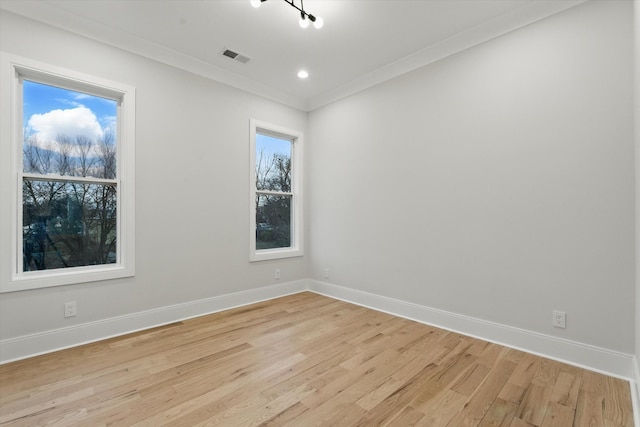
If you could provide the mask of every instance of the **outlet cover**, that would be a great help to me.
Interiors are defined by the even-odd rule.
[[[64,316],[65,318],[77,316],[77,308],[76,303],[77,302],[73,301],[71,302],[66,302],[64,305]]]
[[[556,311],[558,310],[554,311],[553,312],[553,317],[552,322],[554,327],[559,328],[565,329],[566,327],[566,313],[562,311]]]

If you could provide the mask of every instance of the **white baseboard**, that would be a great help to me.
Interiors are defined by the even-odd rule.
[[[640,368],[638,365],[639,360],[638,360],[637,356],[633,356],[633,378],[630,382],[631,388],[631,395],[635,425],[635,427],[640,427]]]
[[[300,280],[265,287],[188,302],[82,324],[14,338],[5,339],[0,341],[0,364],[76,346],[167,324],[191,318],[258,302],[304,291],[308,289],[308,280]]]
[[[313,280],[299,280],[160,308],[19,337],[0,340],[0,364],[122,335],[220,311],[309,290],[313,292],[373,309],[503,345],[631,381],[635,406],[639,390],[635,388],[640,384],[640,376],[634,356],[488,321],[382,296]]]
[[[419,305],[413,303],[356,290],[314,280],[309,280],[309,290],[323,295],[416,321],[520,350],[630,381],[634,378],[634,356],[569,340],[559,338],[480,319]]]

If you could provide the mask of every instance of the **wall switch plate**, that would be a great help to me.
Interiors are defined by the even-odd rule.
[[[559,311],[555,310],[554,312],[553,310],[553,326],[557,328],[566,328],[566,313],[562,311]]]
[[[64,305],[64,316],[65,318],[77,316],[77,306],[75,301],[71,301],[73,302],[66,302]]]

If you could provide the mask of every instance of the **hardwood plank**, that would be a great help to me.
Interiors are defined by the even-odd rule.
[[[574,424],[582,426],[602,426],[605,424],[603,411],[604,401],[604,397],[598,393],[583,390],[579,393]]]
[[[266,361],[265,366],[249,375],[242,375],[229,382],[222,382],[218,385],[214,384],[197,389],[189,389],[188,384],[179,392],[180,399],[172,398],[172,407],[163,411],[158,411],[157,415],[139,419],[148,425],[158,425],[166,423],[173,423],[179,425],[183,421],[190,423],[182,425],[194,424],[219,412],[222,420],[233,417],[235,409],[242,408],[242,410],[251,412],[248,408],[255,406],[266,405],[272,402],[286,399],[279,395],[276,399],[270,400],[263,396],[259,396],[256,388],[252,384],[272,375],[287,371],[289,367],[305,358],[299,353],[280,360],[274,359],[270,361]],[[270,418],[285,409],[286,407],[275,413],[271,414]],[[161,400],[155,400],[160,404],[167,405]],[[297,389],[302,394],[302,387]],[[180,404],[175,405],[179,400]]]
[[[355,403],[365,410],[369,410],[373,408],[401,386],[405,381],[390,376],[375,388],[364,395]]]
[[[583,383],[581,389],[588,392],[603,395],[606,393],[607,389],[606,381],[607,377],[599,373],[590,371],[585,371],[582,376],[583,376]]]
[[[456,382],[452,385],[451,389],[465,396],[471,396],[478,387],[486,378],[491,371],[489,367],[479,363],[474,363],[470,368],[465,371],[463,375],[458,378]]]
[[[360,398],[356,403],[368,411],[374,408],[405,385],[409,380],[431,364],[430,352],[422,355],[418,355],[410,361],[404,363],[402,367],[394,372],[387,380]],[[405,354],[411,354],[409,352]]]
[[[420,421],[424,418],[424,414],[420,411],[418,411],[409,406],[406,407],[395,417],[387,423],[384,424],[384,426],[404,426],[411,427],[420,425]]]
[[[625,427],[633,427],[633,418],[631,413],[627,409],[631,404],[631,393],[629,384],[624,381],[610,377],[606,377],[606,390],[604,402],[604,419],[613,423]]]
[[[532,383],[528,388],[515,416],[534,425],[540,425],[544,419],[547,409],[552,390],[548,387]]]
[[[513,402],[499,398],[494,401],[479,425],[481,427],[506,427],[510,426],[515,415],[518,405]]]
[[[0,366],[0,426],[38,426],[42,425],[79,426],[313,426],[500,426],[521,427],[576,426],[633,427],[629,382],[624,381],[362,307],[307,292],[259,303]]]
[[[358,381],[363,377],[375,372],[375,370],[386,365],[399,356],[395,350],[386,349],[388,350],[378,351],[376,356],[357,366],[350,370],[347,367],[347,372],[343,375],[319,389],[313,394],[300,401],[311,409],[317,408],[336,395],[341,393]]]
[[[374,425],[384,425],[396,416],[398,412],[403,410],[420,392],[420,391],[438,369],[438,366],[434,364],[428,364],[380,403],[370,410],[353,425],[364,427]]]
[[[416,408],[420,408],[443,390],[451,387],[460,377],[465,376],[468,369],[472,369],[473,365],[477,358],[465,352],[467,346],[458,353],[449,357],[438,369],[425,383],[422,391],[411,401],[411,405]]]
[[[338,426],[346,426],[351,425],[359,419],[366,411],[362,408],[354,404],[349,404],[322,423],[321,426],[333,427]]]
[[[557,380],[561,368],[561,364],[557,362],[550,360],[543,359],[541,363],[532,380],[532,384],[538,385],[544,388],[549,388],[553,387]]]
[[[551,402],[548,407],[543,421],[540,427],[549,427],[568,426],[572,425],[573,421],[575,417],[575,411],[571,408],[555,402]]]
[[[581,377],[565,372],[561,372],[553,388],[550,398],[551,402],[560,404],[575,410],[577,403],[578,394],[580,389],[581,381]]]
[[[276,415],[270,419],[259,425],[265,427],[278,427],[282,426],[286,424],[292,420],[297,418],[309,409],[299,402],[296,403],[285,410]]]
[[[484,418],[499,393],[505,385],[515,369],[516,364],[507,360],[501,360],[492,370],[490,375],[488,375],[485,381],[481,383],[461,410],[452,420],[450,426],[477,426]]]
[[[515,417],[514,417],[509,427],[532,427],[533,425],[519,418]]]
[[[508,381],[499,393],[497,397],[504,400],[515,404],[519,406],[523,399],[527,389],[512,384]]]
[[[539,368],[542,362],[542,359],[534,355],[529,354],[525,354],[518,364],[512,375],[509,379],[509,383],[524,388],[528,387]]]
[[[414,408],[425,415],[415,424],[419,426],[444,426],[448,425],[450,421],[460,410],[465,404],[468,397],[450,389],[446,389],[427,402],[423,403],[420,407]]]

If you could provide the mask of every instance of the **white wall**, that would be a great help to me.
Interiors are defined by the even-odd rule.
[[[619,0],[584,4],[328,106],[307,115],[299,111],[87,39],[4,12],[0,13],[0,50],[137,86],[137,276],[132,279],[2,294],[0,298],[0,341],[31,337],[37,340],[51,331],[66,330],[69,337],[86,325],[182,303],[201,301],[239,291],[250,291],[310,277],[359,290],[625,353],[640,354],[640,319],[636,323],[634,296],[640,295],[640,282],[634,286],[634,169],[631,2]],[[250,117],[306,132],[308,245],[305,259],[248,264],[248,121]],[[551,327],[551,310],[566,310],[568,318],[566,331]],[[64,301],[78,301],[78,317],[62,318]],[[282,281],[273,281],[273,268],[282,269]],[[330,268],[330,279],[323,279],[323,267]]]
[[[5,340],[169,306],[306,278],[308,269],[306,257],[277,262],[249,263],[249,199],[249,119],[254,118],[305,132],[307,117],[305,113],[188,73],[3,11],[0,15],[0,49],[6,52],[135,86],[137,90],[136,241],[136,277],[131,279],[1,294],[0,299],[0,339]],[[77,301],[78,317],[63,319],[62,310],[64,301]],[[282,279],[275,282],[273,272],[276,267],[281,269]]]
[[[308,155],[310,159],[310,229],[312,279],[323,280],[323,267],[330,268],[330,283],[628,354],[634,354],[634,165],[631,1],[611,1],[586,3],[310,113]],[[567,329],[555,329],[550,322],[554,308],[567,312]]]
[[[635,195],[636,207],[636,283],[635,295],[636,307],[635,330],[635,351],[636,359],[635,374],[636,386],[640,387],[640,296],[640,192],[640,0],[634,0],[634,19],[635,41],[634,51],[635,65],[634,69],[635,83],[635,155],[636,177],[636,191]]]

